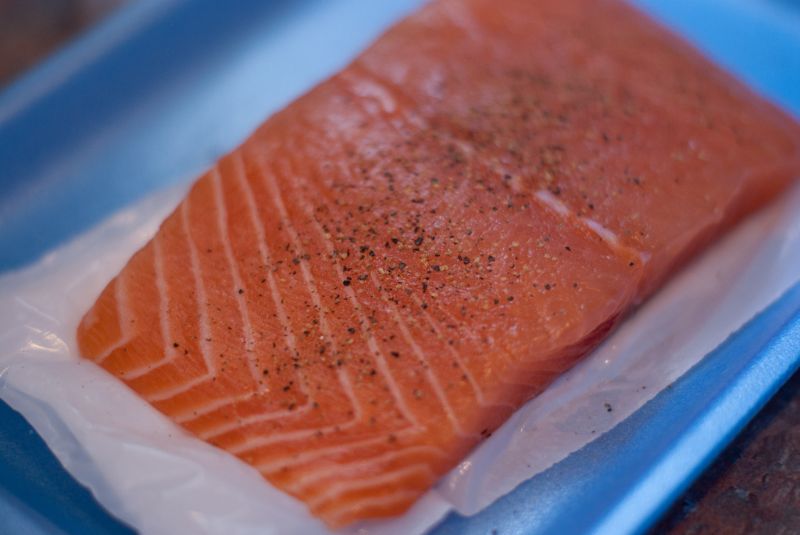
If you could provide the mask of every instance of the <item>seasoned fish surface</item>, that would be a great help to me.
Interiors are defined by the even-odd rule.
[[[190,432],[254,465],[272,485],[304,501],[312,512],[332,526],[400,514],[518,408],[599,343],[632,306],[657,289],[676,268],[713,237],[776,195],[800,174],[800,127],[623,2],[608,0],[437,0],[391,29],[353,63],[265,122],[243,145],[217,162],[196,184],[152,240],[133,257],[84,317],[77,334],[80,350]]]

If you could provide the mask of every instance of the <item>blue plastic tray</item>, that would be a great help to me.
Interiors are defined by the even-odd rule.
[[[390,23],[419,4],[422,0],[227,0],[138,0],[25,76],[0,95],[0,272],[20,267],[154,189],[191,177],[241,140],[271,112],[340,67]],[[583,533],[622,533],[643,531],[655,520],[800,365],[800,289],[796,287],[733,336],[677,382],[612,431],[520,487],[475,517],[452,515],[435,528],[434,533]],[[800,116],[800,0],[634,0],[769,97]],[[68,475],[24,420],[0,401],[0,533],[130,533],[129,529],[108,515],[87,492]]]

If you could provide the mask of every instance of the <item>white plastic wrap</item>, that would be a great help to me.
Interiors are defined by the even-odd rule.
[[[325,528],[306,512],[302,504],[268,485],[253,468],[183,432],[113,377],[75,354],[74,332],[78,322],[107,281],[117,273],[132,253],[152,236],[158,224],[183,195],[184,187],[161,193],[117,215],[80,238],[56,250],[31,267],[0,277],[0,397],[23,414],[74,477],[90,488],[102,505],[144,534],[204,533],[229,535],[243,533],[325,533]],[[470,515],[618,424],[690,368],[730,334],[800,279],[800,187],[746,222],[704,254],[631,317],[598,349],[544,392],[515,413],[507,423],[400,519],[365,524],[347,531],[374,534],[423,533],[452,508]]]

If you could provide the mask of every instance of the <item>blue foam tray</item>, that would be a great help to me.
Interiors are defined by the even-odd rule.
[[[422,0],[228,0],[136,0],[0,93],[0,272],[21,267],[149,192],[193,176],[240,141],[270,113],[339,68],[390,23],[420,4]],[[736,333],[686,375],[613,430],[529,481],[473,518],[451,515],[432,531],[438,534],[485,533],[634,533],[644,531],[697,476],[800,365],[800,289],[798,285]],[[800,117],[800,0],[632,0],[770,98]],[[24,419],[0,401],[0,533],[61,533],[126,534],[132,531],[103,510],[87,490],[68,475]]]

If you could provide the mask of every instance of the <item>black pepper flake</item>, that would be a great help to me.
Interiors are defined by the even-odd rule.
[[[495,261],[496,260],[494,256],[493,255],[489,255],[487,259],[490,263]]]
[[[434,272],[439,272],[441,271],[441,267],[438,265],[433,265],[431,266]]]
[[[400,353],[396,351],[392,351],[391,350],[390,355],[395,358],[399,358],[400,357]]]
[[[173,342],[172,346],[174,347],[172,348],[176,348],[179,347],[179,343],[177,342]]]
[[[462,262],[466,265],[470,264],[471,261],[469,257],[464,256],[462,259]]]
[[[420,246],[423,243],[424,239],[422,236],[420,236],[415,239],[414,243],[416,246]]]
[[[611,404],[606,402],[605,404],[604,402],[604,406],[607,412],[609,412],[609,413],[613,411],[613,408]]]
[[[342,284],[345,286],[350,286],[351,282],[351,278],[348,277],[342,281]]]
[[[349,334],[355,334],[356,330],[354,327],[348,327],[348,329],[347,330]]]
[[[550,290],[552,289],[552,285],[548,283],[547,282],[544,286],[545,290],[549,291]]]
[[[241,288],[238,289],[238,294],[240,295],[244,294],[244,290]]]
[[[630,261],[628,265],[630,266],[628,267],[633,267],[635,266],[635,262],[634,261]]]

